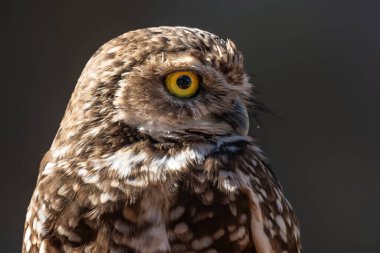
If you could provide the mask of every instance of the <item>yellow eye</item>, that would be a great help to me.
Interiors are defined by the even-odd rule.
[[[195,95],[199,89],[199,78],[197,74],[193,72],[187,71],[179,71],[170,74],[165,78],[165,82],[167,90],[172,94],[180,98],[189,98]]]

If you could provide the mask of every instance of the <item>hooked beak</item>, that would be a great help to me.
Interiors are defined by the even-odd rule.
[[[219,120],[223,120],[229,124],[239,135],[243,135],[244,136],[248,134],[249,128],[249,118],[247,110],[245,106],[242,102],[240,98],[236,98],[232,110],[224,113],[218,116]]]

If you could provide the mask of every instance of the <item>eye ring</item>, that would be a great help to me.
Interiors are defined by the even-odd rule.
[[[190,98],[195,96],[199,92],[200,84],[200,77],[197,73],[190,71],[177,71],[167,75],[165,78],[165,86],[169,93],[179,98]]]

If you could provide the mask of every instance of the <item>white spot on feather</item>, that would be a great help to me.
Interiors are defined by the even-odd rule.
[[[193,249],[196,250],[200,250],[208,247],[212,245],[213,241],[214,240],[210,237],[207,236],[202,238],[194,240],[191,244]]]
[[[276,205],[278,209],[278,210],[281,214],[283,211],[283,205],[282,207],[281,200],[280,199],[276,199]]]
[[[98,182],[99,180],[99,175],[97,174],[92,174],[94,175],[87,176],[83,176],[82,179],[84,183],[89,184],[94,184]]]
[[[229,238],[231,241],[235,241],[240,239],[243,238],[246,233],[246,230],[244,226],[239,227],[235,232],[234,232],[230,234]]]
[[[107,193],[102,193],[100,196],[100,202],[103,204],[109,201],[114,201],[116,200],[116,196],[111,195]]]
[[[43,175],[47,175],[53,172],[54,168],[56,167],[56,163],[50,162],[48,162],[45,166],[43,171],[42,174]]]
[[[77,174],[82,177],[86,176],[88,173],[88,171],[86,169],[82,168],[78,170]]]
[[[48,215],[44,210],[44,208],[40,208],[37,212],[38,217],[40,221],[41,222],[45,222],[47,219]]]
[[[25,232],[24,238],[24,242],[26,250],[27,251],[29,251],[32,245],[31,241],[30,240],[31,231],[30,226],[28,226]]]
[[[39,253],[48,253],[47,250],[46,240],[43,240],[40,246]]]
[[[229,206],[229,208],[231,212],[233,215],[234,216],[238,215],[237,214],[237,207],[235,203],[230,203]]]
[[[131,168],[136,164],[142,162],[146,159],[148,155],[146,153],[142,152],[136,153],[131,149],[127,149],[127,150],[120,151],[109,157],[107,160],[110,164],[110,169],[115,171],[123,178],[124,178],[128,177],[131,171]]]
[[[275,218],[276,222],[280,229],[284,234],[287,234],[287,229],[284,221],[282,217],[283,216],[277,215]]]
[[[31,218],[32,214],[31,210],[29,209],[27,212],[26,216],[26,220],[29,220]]]
[[[41,234],[43,233],[43,229],[42,222],[38,221],[37,218],[34,218],[33,223],[33,228],[36,232],[37,234]]]
[[[69,192],[69,188],[65,185],[63,185],[63,186],[59,188],[58,192],[57,192],[59,196],[66,196]]]
[[[182,222],[182,223],[177,224],[174,229],[174,233],[178,235],[183,234],[187,232],[189,230],[187,225],[186,224]]]
[[[29,240],[25,242],[25,248],[27,252],[29,252],[31,248],[32,244]]]
[[[116,46],[114,47],[113,47],[107,51],[108,54],[117,52],[122,48],[120,46]]]
[[[225,230],[221,228],[222,229],[217,230],[212,236],[213,239],[216,240],[220,239],[225,233]]]
[[[176,208],[171,211],[169,215],[171,221],[176,220],[184,213],[185,209],[183,206],[177,206]]]
[[[236,192],[238,188],[238,183],[236,179],[236,174],[230,171],[219,170],[219,180],[222,188],[226,190],[228,192]]]
[[[54,149],[52,153],[53,157],[58,158],[60,158],[64,156],[68,151],[70,149],[70,145],[65,145],[67,146],[63,146],[56,149]]]

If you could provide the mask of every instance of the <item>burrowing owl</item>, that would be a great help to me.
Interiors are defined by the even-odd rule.
[[[301,252],[298,223],[290,205],[285,198],[280,185],[268,167],[267,162],[253,139],[247,135],[249,123],[247,110],[252,104],[252,87],[243,68],[243,58],[233,43],[201,30],[183,27],[158,27],[129,32],[106,43],[91,58],[80,77],[52,146],[42,160],[36,188],[27,211],[22,252],[139,252],[143,253],[164,252],[208,252],[292,253]]]

